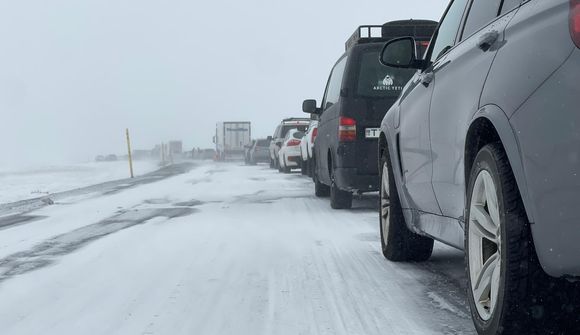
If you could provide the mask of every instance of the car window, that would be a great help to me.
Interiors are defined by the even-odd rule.
[[[414,73],[414,69],[399,69],[382,65],[379,61],[379,50],[370,50],[361,54],[361,58],[357,83],[356,94],[359,96],[367,97],[394,98],[398,97],[404,86]]]
[[[502,0],[473,0],[465,23],[462,36],[462,40],[468,37],[485,26],[497,17],[499,12],[500,7]]]
[[[292,131],[290,131],[296,128],[292,128],[288,129],[288,130],[285,136],[284,137],[284,141],[287,141],[292,135]]]
[[[277,127],[273,136],[273,138],[279,138],[280,136],[280,130],[281,126],[280,125],[278,126]]]
[[[444,54],[455,45],[455,41],[466,5],[468,0],[455,0],[450,6],[438,29],[437,36],[431,52],[431,60],[434,61]]]
[[[300,131],[305,131],[309,128],[308,127],[307,125],[287,125],[282,128],[282,132],[281,137],[286,137],[288,133],[291,129],[296,129]]]
[[[300,138],[304,137],[304,132],[301,131],[297,131],[292,134],[293,138],[298,139],[302,139]]]
[[[503,0],[500,16],[512,10],[517,7],[521,4],[521,0]]]
[[[340,95],[341,86],[346,63],[347,57],[345,56],[336,64],[332,71],[328,82],[326,91],[325,96],[323,100],[323,109],[325,110],[334,104],[338,102]]]

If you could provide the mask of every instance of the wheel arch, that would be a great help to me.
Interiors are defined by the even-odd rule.
[[[518,141],[516,136],[505,113],[496,105],[485,105],[472,118],[465,136],[464,153],[464,173],[465,187],[467,188],[469,184],[469,178],[474,161],[477,154],[482,147],[493,142],[500,142],[505,151],[517,184],[529,222],[534,223],[534,213],[532,203],[530,199],[525,176],[525,171],[523,165]]]

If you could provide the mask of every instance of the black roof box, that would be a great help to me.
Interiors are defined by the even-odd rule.
[[[401,20],[388,22],[382,25],[363,25],[358,27],[345,44],[345,49],[347,50],[358,44],[380,42],[386,42],[394,38],[408,36],[412,36],[419,40],[430,40],[430,39],[438,24],[436,21],[426,20]]]
[[[387,40],[390,40],[394,38],[406,36],[411,36],[418,40],[430,40],[434,32],[438,25],[438,22],[429,20],[402,20],[398,21],[393,21],[385,23],[382,27],[382,37]]]

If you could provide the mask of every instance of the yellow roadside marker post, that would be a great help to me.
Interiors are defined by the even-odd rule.
[[[134,178],[133,167],[131,149],[130,138],[129,134],[129,130],[130,129],[126,128],[126,136],[128,151],[128,157],[130,172],[130,177],[133,178]]]

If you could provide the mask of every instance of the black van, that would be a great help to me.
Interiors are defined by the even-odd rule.
[[[314,152],[315,170],[314,174],[315,194],[320,197],[330,195],[332,209],[351,208],[353,193],[373,192],[379,190],[378,151],[378,140],[380,123],[386,112],[396,100],[403,88],[415,72],[412,70],[387,67],[380,64],[379,55],[386,41],[403,36],[412,36],[416,38],[418,51],[423,52],[426,48],[438,22],[423,20],[390,21],[382,26],[360,26],[346,43],[346,50],[333,67],[325,91],[320,109],[315,100],[304,100],[303,105],[303,112],[313,114],[318,114],[320,119]]]

